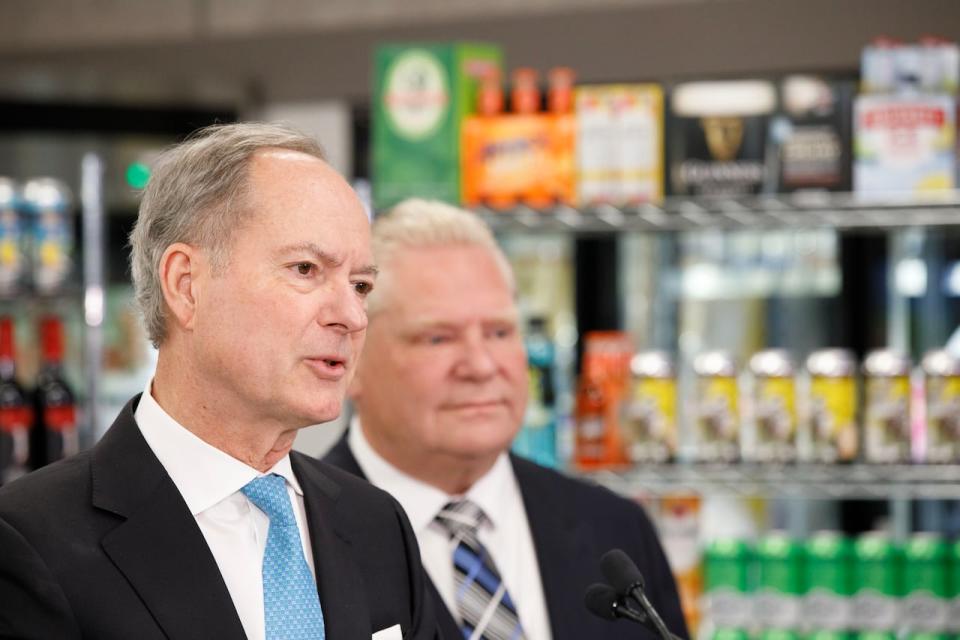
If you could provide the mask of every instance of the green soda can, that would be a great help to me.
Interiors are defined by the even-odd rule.
[[[817,628],[821,633],[846,631],[851,628],[852,614],[853,574],[853,546],[851,541],[833,530],[815,533],[805,544],[805,563],[804,570],[806,589],[803,607],[803,619]],[[829,640],[827,637],[817,640]]]
[[[757,636],[757,640],[801,640],[798,633],[794,631],[785,629],[765,629]]]
[[[816,630],[806,635],[804,640],[855,640],[854,635],[846,631],[824,630]],[[815,618],[810,621],[814,626],[819,626],[819,621]]]
[[[775,532],[765,537],[757,544],[756,553],[758,572],[758,586],[754,600],[754,617],[761,628],[768,629],[790,630],[799,628],[802,619],[803,589],[803,547],[783,533]]]
[[[948,630],[960,637],[960,539],[949,546],[949,559],[951,579],[950,596],[951,594],[950,605],[948,615]]]
[[[854,544],[854,576],[853,627],[863,631],[896,631],[900,617],[900,601],[902,594],[902,551],[887,535],[880,533],[871,533],[861,536]]]
[[[902,609],[902,617],[907,632],[946,633],[948,626],[949,604],[949,591],[948,552],[947,545],[939,535],[928,533],[919,533],[910,538],[905,548],[904,581],[906,591]]]
[[[911,633],[907,633],[902,636],[905,640],[950,640],[950,634],[945,633],[923,632],[915,632]]]
[[[856,640],[897,640],[897,636],[895,632],[891,631],[863,631],[856,635]]]
[[[717,628],[711,636],[711,640],[750,640],[747,632],[741,629],[721,628]]]
[[[750,622],[750,605],[751,599],[749,574],[751,553],[747,543],[738,539],[727,538],[715,540],[708,545],[705,556],[705,599],[707,616],[716,628],[733,629],[745,628]]]

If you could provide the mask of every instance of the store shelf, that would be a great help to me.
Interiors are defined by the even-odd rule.
[[[627,470],[580,473],[583,477],[625,495],[692,493],[708,495],[789,497],[823,499],[960,499],[960,465],[822,465],[818,464],[772,465],[742,463],[735,465],[684,464],[644,465]]]
[[[960,226],[960,191],[948,191],[920,199],[871,198],[852,194],[801,194],[728,198],[669,198],[661,205],[648,204],[622,207],[603,205],[580,209],[562,205],[543,210],[520,206],[504,211],[481,207],[474,209],[498,232],[610,233],[622,231],[645,232],[663,232],[719,229],[728,230],[830,228],[849,230]]]

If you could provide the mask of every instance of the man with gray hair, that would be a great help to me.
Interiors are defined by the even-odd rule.
[[[238,124],[211,127],[164,152],[155,164],[131,238],[134,287],[150,340],[160,349],[155,375],[142,394],[131,400],[96,447],[0,488],[0,638],[312,639],[435,638],[437,625],[425,588],[416,541],[401,507],[388,495],[343,472],[290,450],[299,429],[336,418],[357,364],[367,325],[365,302],[376,281],[366,213],[348,184],[326,163],[315,141],[276,125]]]
[[[611,548],[622,548],[636,561],[646,578],[647,592],[673,634],[687,637],[675,584],[650,519],[637,504],[507,453],[524,418],[528,386],[526,357],[521,339],[512,270],[487,226],[474,214],[437,202],[408,200],[374,223],[373,252],[381,271],[377,290],[368,300],[368,341],[349,392],[358,413],[347,434],[324,459],[393,493],[406,510],[417,536],[444,638],[480,640],[543,640],[626,639],[643,637],[641,631],[627,624],[613,625],[589,613],[582,603],[587,586],[600,580],[600,556]]]

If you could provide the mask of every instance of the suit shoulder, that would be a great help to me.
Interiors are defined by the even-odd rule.
[[[13,523],[53,517],[88,501],[82,499],[90,496],[90,452],[86,451],[37,470],[0,488],[0,516]]]
[[[395,500],[386,492],[376,487],[365,480],[325,461],[295,452],[291,455],[295,456],[299,464],[310,466],[314,470],[338,487],[338,490],[350,499],[385,504],[393,504]]]
[[[643,507],[637,503],[589,480],[574,477],[518,457],[513,457],[514,468],[519,482],[524,489],[531,488],[535,491],[555,496],[584,517],[603,515],[607,517],[639,518],[645,521],[649,519]]]

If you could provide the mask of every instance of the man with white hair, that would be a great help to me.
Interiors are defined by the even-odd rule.
[[[160,351],[155,374],[143,393],[131,400],[96,447],[0,488],[0,638],[194,639],[225,638],[339,640],[437,637],[436,622],[424,583],[416,541],[401,507],[390,496],[347,474],[290,450],[299,428],[337,418],[360,353],[367,324],[364,302],[376,280],[366,212],[348,184],[326,163],[316,142],[296,132],[274,125],[240,124],[211,127],[163,153],[155,164],[131,238],[133,280],[148,334]]]
[[[603,553],[619,546],[633,557],[646,578],[647,592],[673,633],[686,636],[675,584],[654,530],[642,508],[626,499],[507,454],[522,421],[527,400],[528,380],[512,272],[488,227],[475,215],[441,203],[410,199],[374,222],[373,251],[381,271],[377,291],[368,298],[369,325],[366,346],[349,393],[358,414],[347,434],[324,459],[393,493],[410,517],[437,604],[443,637],[494,640],[567,640],[637,638],[643,634],[627,623],[612,624],[590,614],[582,603],[587,586],[602,579],[598,563]]]

